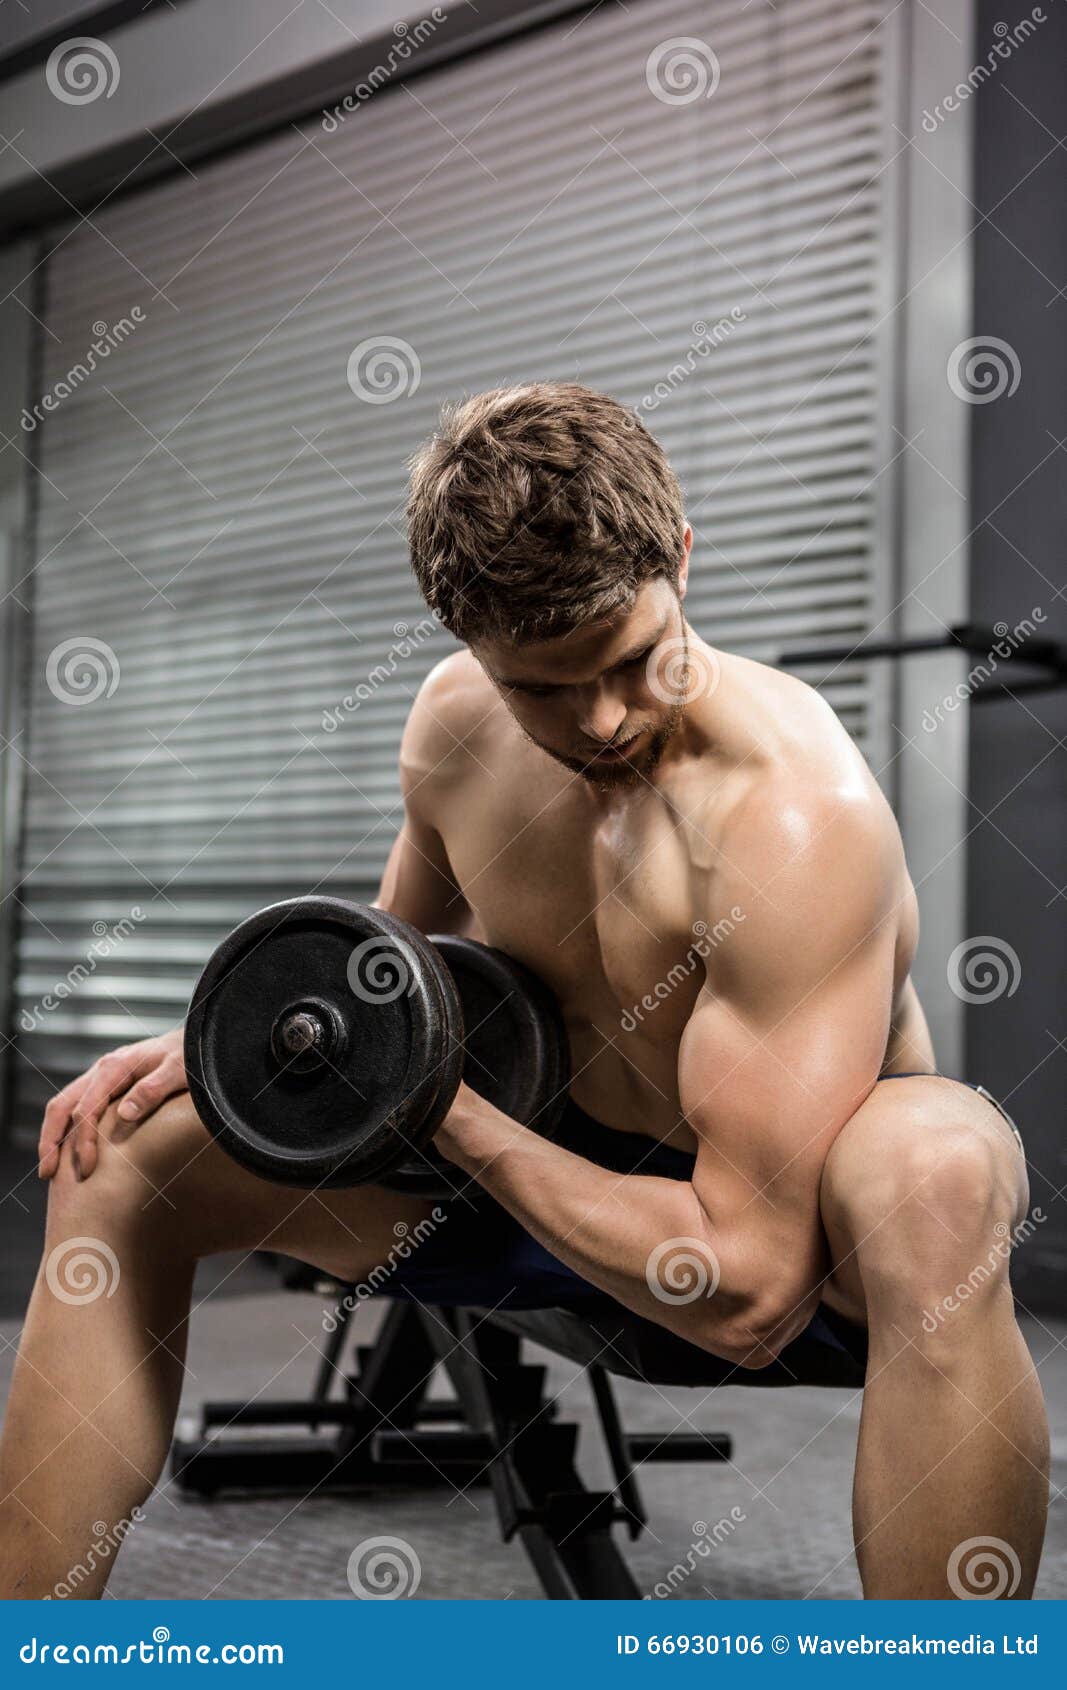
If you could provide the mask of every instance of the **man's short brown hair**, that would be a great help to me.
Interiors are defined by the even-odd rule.
[[[683,554],[684,519],[680,487],[662,449],[633,412],[607,396],[572,382],[533,382],[489,391],[443,410],[439,429],[413,459],[407,525],[413,567],[428,605],[455,636],[466,643],[493,637],[521,641],[548,638],[629,610],[640,585],[658,574],[676,582]]]

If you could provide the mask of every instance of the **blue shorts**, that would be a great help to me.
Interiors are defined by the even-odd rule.
[[[555,1257],[494,1199],[456,1169],[457,1197],[439,1201],[447,1214],[380,1286],[381,1296],[421,1303],[507,1311],[561,1309],[597,1318],[600,1323],[615,1310],[626,1325],[651,1327]],[[555,1139],[574,1153],[619,1174],[634,1173],[690,1181],[696,1159],[691,1153],[601,1124],[569,1099]],[[799,1342],[809,1354],[812,1344],[842,1352],[862,1368],[866,1358],[866,1332],[822,1304]],[[884,1079],[913,1077],[893,1074]],[[988,1097],[981,1086],[971,1088]]]

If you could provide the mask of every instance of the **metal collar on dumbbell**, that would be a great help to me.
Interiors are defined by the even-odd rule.
[[[270,1034],[271,1049],[277,1062],[290,1073],[313,1073],[330,1063],[336,1064],[343,1060],[347,1047],[346,1031],[342,1019],[333,1007],[321,999],[307,998],[289,1005],[276,1019]]]

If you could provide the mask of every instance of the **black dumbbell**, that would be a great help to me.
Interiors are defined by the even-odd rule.
[[[554,996],[528,969],[500,951],[454,935],[428,937],[384,911],[330,897],[310,896],[271,905],[240,924],[213,953],[196,987],[186,1022],[185,1057],[188,1086],[201,1119],[232,1158],[261,1177],[297,1187],[346,1187],[370,1182],[424,1196],[446,1195],[463,1182],[457,1171],[431,1145],[463,1080],[513,1119],[550,1138],[566,1101],[570,1062],[565,1029]]]

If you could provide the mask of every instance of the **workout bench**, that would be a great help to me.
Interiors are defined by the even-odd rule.
[[[504,1542],[520,1538],[547,1597],[555,1599],[636,1599],[642,1595],[612,1533],[617,1524],[636,1540],[647,1522],[637,1472],[651,1462],[720,1462],[732,1457],[732,1438],[725,1432],[682,1431],[626,1433],[610,1381],[612,1373],[658,1385],[714,1386],[719,1384],[863,1386],[863,1360],[800,1338],[765,1370],[735,1369],[607,1300],[580,1315],[563,1309],[504,1312],[392,1302],[374,1345],[355,1347],[356,1371],[343,1375],[338,1364],[351,1326],[352,1288],[298,1265],[284,1277],[286,1289],[309,1290],[337,1299],[336,1325],[323,1350],[312,1395],[306,1400],[207,1403],[197,1438],[173,1443],[172,1476],[181,1489],[208,1499],[223,1491],[290,1493],[352,1492],[369,1487],[490,1485]],[[576,1466],[579,1424],[558,1418],[559,1405],[546,1389],[546,1367],[522,1360],[523,1339],[539,1344],[586,1370],[614,1481],[611,1491],[587,1489]],[[439,1362],[453,1391],[447,1400],[430,1399],[427,1391]],[[247,1437],[248,1428],[287,1430],[287,1435]],[[344,1396],[330,1397],[334,1377],[344,1379]]]

